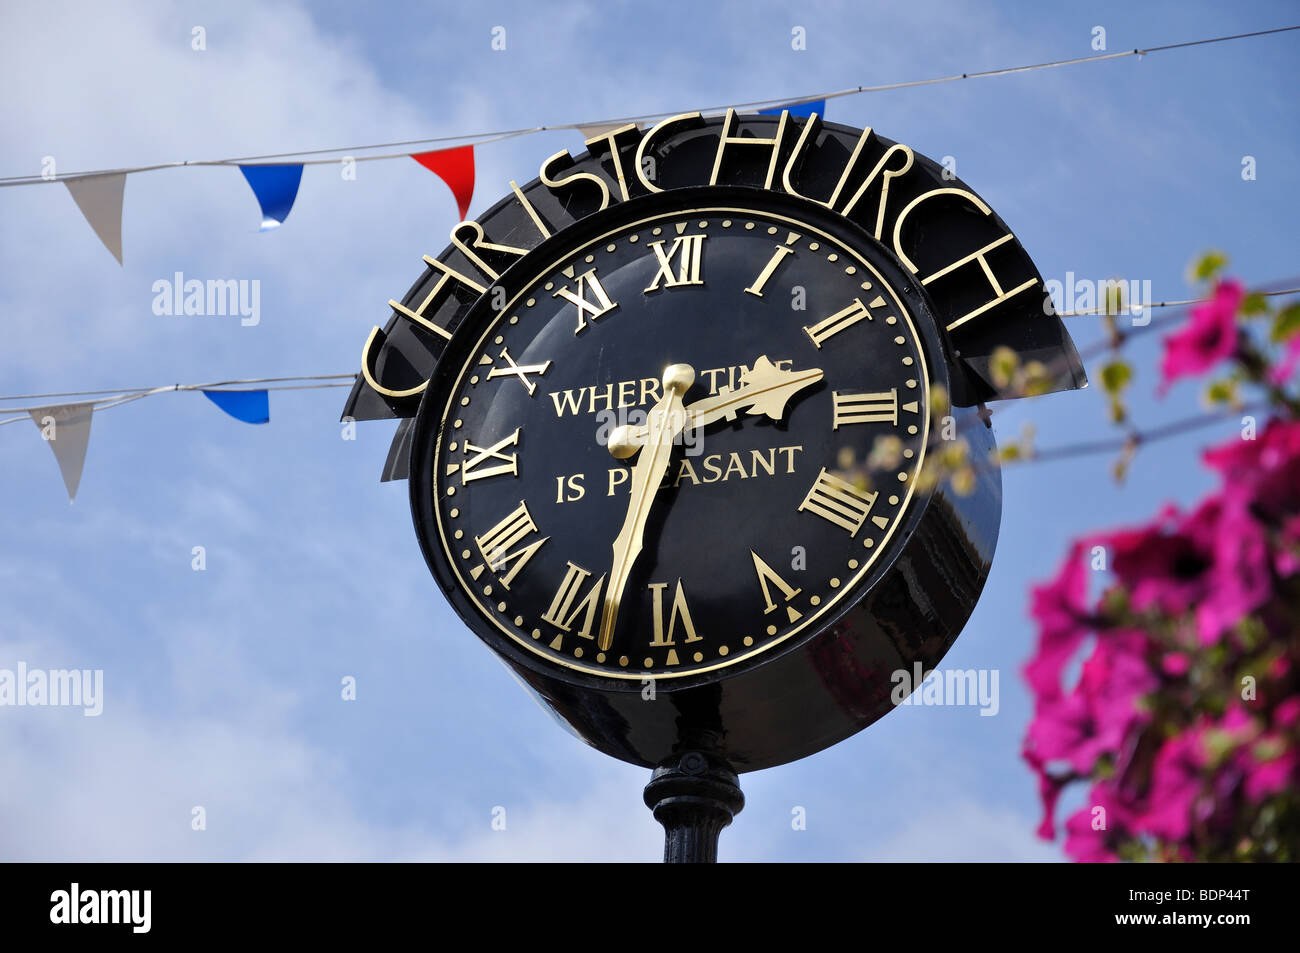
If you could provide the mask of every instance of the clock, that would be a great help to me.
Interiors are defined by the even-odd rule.
[[[933,391],[947,392],[947,356],[926,296],[894,257],[856,226],[813,202],[746,189],[713,186],[635,199],[589,217],[533,249],[469,314],[449,342],[419,406],[411,448],[410,499],[420,543],[433,575],[463,619],[585,739],[626,760],[653,766],[684,746],[705,747],[745,770],[806,754],[800,723],[815,717],[835,740],[888,710],[888,672],[935,662],[956,630],[933,622],[968,614],[986,572],[1000,496],[995,470],[960,504],[921,479],[932,431]],[[945,546],[951,579],[928,578],[908,546]],[[821,705],[791,710],[790,702],[811,679]],[[684,711],[704,716],[683,732]]]
[[[646,796],[658,815],[679,796],[678,775],[697,780],[781,764],[832,746],[884,716],[938,664],[966,625],[990,570],[1001,515],[1001,484],[986,401],[999,398],[993,355],[1005,347],[1044,367],[1050,391],[1085,386],[1083,369],[1032,262],[1004,221],[950,169],[874,133],[809,117],[736,115],[676,114],[646,129],[629,124],[590,136],[581,155],[557,152],[479,217],[453,226],[450,241],[366,339],[359,376],[343,412],[353,420],[399,418],[383,479],[408,479],[414,526],[431,574],[459,617],[570,732],[609,755],[657,770]],[[976,477],[958,488],[928,467],[954,438],[964,441]]]

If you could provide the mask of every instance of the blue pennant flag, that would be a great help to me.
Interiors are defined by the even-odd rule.
[[[266,231],[280,226],[287,217],[293,206],[299,187],[303,166],[299,164],[276,164],[272,165],[240,165],[240,169],[256,196],[261,207],[263,218],[260,231]]]
[[[808,118],[815,112],[824,119],[826,99],[812,101],[792,104],[759,110],[759,114],[779,115],[784,109],[788,109],[791,116],[796,117]]]
[[[249,424],[264,424],[269,422],[269,405],[268,390],[263,389],[230,391],[202,390],[204,395],[226,413],[236,419]]]

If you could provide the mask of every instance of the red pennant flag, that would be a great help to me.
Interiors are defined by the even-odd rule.
[[[473,193],[474,183],[474,166],[473,145],[468,145],[454,148],[413,154],[410,156],[420,164],[440,177],[450,188],[458,204],[459,211],[462,221],[466,218]]]

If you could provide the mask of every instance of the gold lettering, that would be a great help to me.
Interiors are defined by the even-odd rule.
[[[775,448],[768,448],[767,455],[765,459],[761,450],[751,450],[751,457],[752,475],[756,477],[760,466],[765,470],[768,475],[774,475],[775,469]]]
[[[769,139],[731,135],[736,116],[735,110],[729,108],[726,114],[718,143],[711,175],[708,184],[717,185],[725,151],[728,147],[751,146],[767,147],[772,151],[763,189],[771,189],[789,116],[788,110],[783,110],[779,119],[777,132],[774,138]]]
[[[510,180],[509,184],[513,193],[534,223],[543,238],[550,237],[551,232],[542,219],[536,209],[523,193],[515,180]]]
[[[615,487],[628,481],[629,471],[624,468],[611,468],[608,472],[608,487],[607,496],[613,496]]]
[[[566,411],[576,416],[580,412],[582,389],[576,391],[567,389],[559,392],[553,392],[549,394],[555,406],[557,417],[563,417]]]
[[[898,411],[897,388],[890,391],[870,393],[833,392],[833,429],[837,429],[842,425],[876,422],[883,422],[898,425]]]
[[[696,632],[685,597],[681,580],[678,579],[669,617],[667,632],[664,631],[664,617],[663,594],[669,583],[655,583],[648,586],[652,593],[653,615],[653,637],[650,643],[651,647],[666,647],[675,645],[673,638],[679,619],[686,636],[684,642],[688,644],[702,639]]]
[[[513,579],[540,547],[550,537],[544,537],[512,552],[511,548],[520,544],[529,536],[538,531],[528,511],[525,501],[521,501],[519,506],[484,535],[475,537],[475,541],[485,562],[493,572],[499,572],[509,566],[509,572],[498,580],[508,590]]]
[[[587,314],[592,321],[617,308],[618,304],[610,299],[597,277],[594,268],[577,277],[577,291],[571,291],[566,284],[554,293],[552,297],[561,297],[575,305],[578,312],[578,322],[574,334],[578,334],[587,327]],[[594,301],[588,300],[587,293],[589,287],[594,295]]]
[[[583,582],[591,575],[588,571],[577,566],[571,562],[567,562],[566,574],[549,607],[541,618],[565,632],[570,632],[579,614],[586,610],[582,625],[577,634],[584,638],[593,639],[591,631],[596,609],[600,603],[600,594],[605,578],[604,574],[596,580],[586,595],[579,602],[578,598]]]
[[[837,525],[850,532],[850,536],[855,536],[873,506],[877,493],[860,491],[856,487],[822,468],[816,480],[797,510],[810,512]]]
[[[680,464],[678,474],[672,486],[677,487],[684,477],[688,477],[692,485],[699,485],[699,479],[689,459],[683,458]]]
[[[575,160],[566,149],[556,153],[543,162],[539,172],[539,179],[546,186],[554,191],[574,184],[580,181],[590,181],[599,188],[601,195],[601,203],[598,210],[602,210],[608,207],[610,199],[609,189],[603,179],[591,172],[578,172],[563,178],[554,178],[551,173],[555,171],[563,172],[575,165]]]
[[[499,273],[489,266],[476,252],[481,249],[511,255],[517,258],[527,254],[527,250],[519,247],[494,243],[486,241],[484,230],[476,221],[467,220],[459,223],[452,228],[450,235],[451,243],[460,251],[481,271],[492,281],[499,279]],[[461,230],[469,230],[474,236],[468,245],[460,236]]]
[[[659,290],[661,279],[665,287],[676,287],[684,285],[703,285],[705,281],[701,278],[702,252],[703,244],[707,236],[703,235],[678,236],[668,251],[664,251],[664,240],[649,243],[655,253],[659,267],[650,285],[644,289],[644,294]],[[676,273],[672,270],[675,257],[680,259]]]
[[[723,482],[729,479],[734,471],[743,479],[748,477],[741,456],[734,451],[729,453],[729,462],[723,476]]]
[[[485,294],[485,287],[440,261],[426,255],[422,258],[430,267],[443,273],[417,308],[411,309],[392,298],[387,304],[398,314],[446,340],[451,340],[450,332],[435,324],[426,317],[426,313],[443,291],[449,281],[456,280],[479,295]],[[362,360],[362,374],[368,385],[382,395],[394,398],[407,398],[423,392],[427,387],[427,380],[407,390],[394,390],[379,384],[372,372],[372,349],[377,341],[381,347],[386,340],[383,330],[376,326],[372,330],[363,347]]]
[[[622,200],[626,201],[630,198],[617,140],[619,136],[625,136],[628,132],[637,133],[637,127],[635,123],[630,123],[584,141],[590,152],[595,152],[593,147],[599,143],[607,143],[614,166]]]
[[[815,325],[803,328],[818,349],[822,348],[822,343],[826,340],[865,318],[871,321],[871,315],[867,306],[862,303],[860,299],[855,298],[852,304]]]
[[[651,142],[670,126],[681,124],[689,128],[693,128],[703,125],[704,121],[701,112],[695,112],[679,114],[662,120],[645,133],[638,146],[636,153],[636,174],[641,183],[648,191],[657,193],[664,191],[653,183],[646,175],[644,160],[645,155]]]
[[[765,606],[763,614],[768,614],[776,610],[777,606],[772,597],[769,584],[775,587],[783,597],[786,607],[788,618],[791,624],[801,618],[801,614],[788,604],[792,600],[801,593],[802,589],[792,587],[774,571],[751,549],[751,555],[761,588]]]

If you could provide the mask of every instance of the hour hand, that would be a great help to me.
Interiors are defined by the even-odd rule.
[[[823,376],[822,369],[810,369],[799,371],[778,369],[764,354],[755,360],[753,367],[741,374],[740,386],[734,390],[698,400],[685,406],[686,426],[701,428],[725,418],[734,419],[737,412],[743,409],[753,415],[765,415],[777,421],[785,417],[786,405],[797,392],[821,380]],[[647,443],[648,428],[644,425],[635,427],[626,426],[617,428],[611,436],[607,447],[615,458],[628,458]]]

